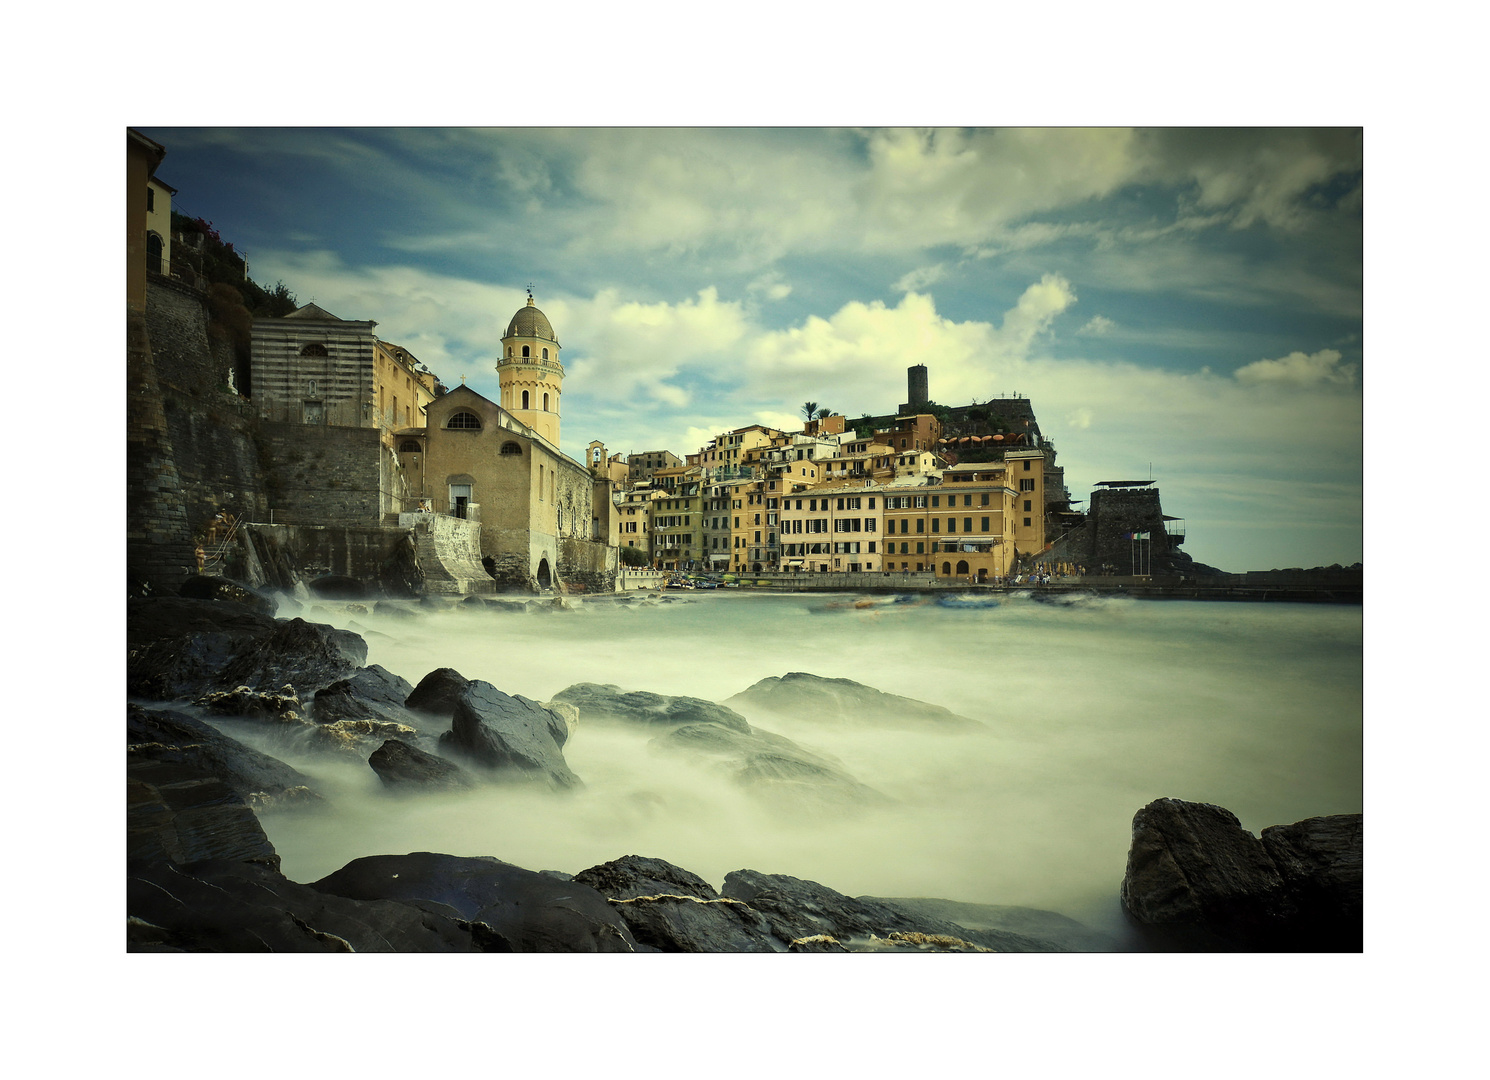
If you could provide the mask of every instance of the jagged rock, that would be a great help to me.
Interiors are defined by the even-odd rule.
[[[132,696],[163,700],[197,696],[219,686],[216,681],[223,668],[242,650],[273,635],[278,624],[275,619],[232,602],[156,596],[130,600],[127,609],[127,692]]]
[[[488,683],[478,680],[468,683],[455,703],[451,730],[440,738],[441,751],[466,758],[505,779],[543,780],[556,789],[573,788],[581,783],[568,766],[560,749],[569,732],[565,720],[528,698],[508,695]]]
[[[302,706],[292,687],[284,687],[285,692],[278,693],[255,691],[246,686],[239,686],[230,690],[218,691],[197,698],[193,704],[214,715],[268,721],[274,723],[300,723]]]
[[[320,723],[332,723],[344,720],[369,720],[395,723],[420,729],[426,723],[405,704],[413,690],[408,681],[387,671],[379,665],[370,665],[317,691],[309,710],[310,718]]]
[[[459,697],[469,685],[469,681],[452,668],[439,668],[427,674],[405,699],[406,707],[446,718],[453,717]]]
[[[299,617],[279,623],[268,638],[253,642],[236,654],[216,679],[216,687],[225,689],[243,685],[255,689],[278,691],[286,685],[292,686],[302,699],[308,698],[318,689],[350,675],[366,661],[367,645],[359,635],[323,624],[307,622]]]
[[[659,751],[682,755],[723,773],[735,784],[782,812],[796,814],[841,810],[848,807],[884,804],[890,801],[886,796],[854,778],[836,760],[813,752],[780,735],[757,728],[745,734],[715,723],[684,725],[654,739],[648,744]]]
[[[374,744],[392,738],[414,740],[418,734],[414,728],[393,722],[363,719],[349,720],[325,724],[310,725],[305,731],[305,745],[308,749],[339,754],[365,760],[374,749]]]
[[[1217,806],[1166,798],[1149,803],[1134,816],[1132,841],[1120,894],[1124,909],[1161,946],[1206,949],[1339,951],[1360,947],[1360,916],[1361,815],[1314,819],[1266,830],[1268,843],[1245,831],[1233,813]]]
[[[471,786],[472,778],[455,763],[425,752],[399,739],[393,738],[386,741],[368,757],[368,763],[387,787],[404,790],[415,788],[455,788]]]
[[[273,616],[277,606],[274,600],[264,596],[250,587],[226,578],[201,575],[193,575],[184,581],[178,590],[178,596],[189,599],[212,600],[236,603],[261,614]]]
[[[794,953],[846,953],[851,951],[830,935],[822,934],[792,941],[787,951]]]
[[[486,924],[519,952],[617,952],[652,951],[639,944],[605,898],[591,888],[576,881],[563,881],[488,857],[466,857],[420,852],[400,856],[388,855],[360,858],[310,886],[318,891],[360,901],[393,900],[440,905],[462,919]]]
[[[345,576],[327,574],[308,582],[309,590],[319,597],[330,599],[359,600],[368,597],[369,591],[365,583],[358,579]]]
[[[891,726],[922,730],[970,731],[987,730],[981,723],[932,704],[883,692],[848,679],[826,678],[798,671],[783,676],[764,679],[726,700],[724,704],[748,711],[754,710],[794,719],[841,726],[854,725]]]
[[[742,900],[764,916],[774,935],[785,945],[827,934],[850,951],[870,951],[880,947],[873,939],[884,939],[897,932],[940,937],[997,951],[1020,952],[1066,951],[1054,943],[998,930],[974,930],[948,921],[901,910],[892,904],[855,899],[814,882],[783,875],[769,875],[743,869],[727,874],[722,891],[724,897]]]
[[[584,718],[616,719],[651,725],[675,726],[708,723],[744,733],[752,730],[746,720],[732,709],[703,699],[684,696],[672,697],[644,691],[625,692],[613,684],[579,683],[560,691],[553,699],[575,705]]]
[[[271,867],[216,859],[184,867],[162,862],[131,863],[128,880],[128,949],[132,952],[511,952],[512,943],[490,927],[426,905],[374,899],[350,899],[290,881]]]
[[[637,941],[663,952],[779,952],[784,947],[775,939],[763,917],[742,902],[720,898],[715,889],[697,875],[659,859],[629,856],[590,868],[574,876],[574,880],[591,887],[609,899]]]
[[[191,766],[202,774],[219,778],[247,801],[258,795],[281,796],[297,789],[314,790],[307,776],[287,764],[245,745],[192,716],[177,711],[145,709],[131,704],[128,708],[127,727],[130,759]]]

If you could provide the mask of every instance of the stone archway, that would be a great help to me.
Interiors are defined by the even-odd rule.
[[[553,587],[553,578],[547,557],[541,559],[536,572],[537,583],[540,589],[549,589]]]
[[[956,574],[959,576],[966,576],[970,574],[970,570],[969,563],[965,560],[959,560],[956,567]]]

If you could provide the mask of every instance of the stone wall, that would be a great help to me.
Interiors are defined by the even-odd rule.
[[[566,538],[560,540],[558,576],[566,586],[582,586],[584,593],[607,593],[615,591],[618,562],[618,551],[602,542]]]
[[[198,397],[214,394],[228,383],[233,364],[231,347],[225,336],[210,332],[203,292],[159,275],[151,275],[148,283],[146,309],[152,355],[160,381],[164,386]]]
[[[311,523],[373,526],[382,523],[384,506],[383,486],[386,481],[379,431],[374,428],[357,428],[262,422],[258,426],[265,459],[272,464],[267,480],[269,508],[274,523]]]
[[[159,383],[152,358],[146,317],[143,310],[130,308],[127,325],[126,482],[126,571],[133,581],[172,589],[195,571],[194,548],[190,535],[180,481],[165,415]]]
[[[352,577],[377,586],[390,595],[409,595],[420,591],[407,586],[407,567],[410,529],[394,526],[250,524],[240,530],[242,549],[227,566],[226,575],[256,586],[287,587],[286,571],[303,582],[328,574]]]
[[[1147,567],[1139,567],[1137,572],[1170,573],[1172,560],[1169,537],[1165,531],[1159,489],[1150,488],[1098,488],[1091,493],[1087,522],[1088,545],[1085,563],[1093,571],[1109,563],[1117,573],[1126,574],[1135,568],[1135,554],[1142,544],[1141,558],[1147,562]],[[1126,535],[1132,532],[1146,532],[1151,535],[1147,541],[1134,542]]]
[[[411,513],[400,515],[400,526],[411,530],[418,553],[419,566],[423,575],[425,593],[433,595],[463,595],[495,592],[496,584],[482,564],[479,523],[442,514]]]

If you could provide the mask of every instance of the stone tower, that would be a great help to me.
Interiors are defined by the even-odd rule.
[[[517,419],[531,428],[552,445],[558,448],[560,439],[560,399],[564,370],[558,359],[559,345],[550,322],[541,310],[536,307],[530,290],[525,306],[514,313],[502,340],[503,354],[496,367],[500,382],[500,405]]]
[[[907,368],[908,401],[899,407],[899,415],[916,415],[923,411],[929,401],[928,384],[928,372],[924,363]]]

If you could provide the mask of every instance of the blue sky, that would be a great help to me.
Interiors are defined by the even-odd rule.
[[[1362,559],[1362,138],[1360,128],[1024,128],[195,128],[136,125],[169,151],[158,175],[178,189],[177,208],[210,220],[248,256],[255,281],[278,282],[344,318],[377,320],[379,336],[407,347],[446,381],[496,396],[499,337],[530,282],[564,349],[563,449],[579,459],[591,438],[622,454],[657,448],[688,454],[717,432],[756,422],[792,428],[809,399],[849,415],[892,412],[905,397],[907,366],[927,364],[932,398],[953,405],[1015,393],[1030,397],[1078,501],[1100,480],[1154,477],[1168,513],[1187,519],[1191,555],[1228,571],[1354,562]]]

